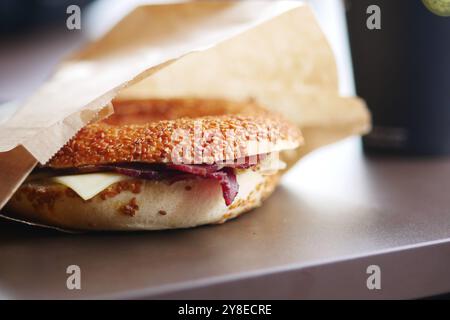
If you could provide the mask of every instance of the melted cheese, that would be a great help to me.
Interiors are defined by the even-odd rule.
[[[78,194],[81,198],[85,200],[89,200],[108,187],[113,184],[130,178],[124,175],[113,173],[89,173],[85,174],[62,176],[52,177],[50,180],[68,187]]]

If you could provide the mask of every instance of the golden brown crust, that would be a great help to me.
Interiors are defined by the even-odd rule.
[[[298,147],[303,140],[297,127],[251,102],[243,102],[239,103],[220,100],[188,99],[154,99],[114,102],[115,114],[106,120],[86,126],[51,159],[47,165],[56,168],[73,167],[106,163],[129,162],[165,163],[169,162],[200,163],[210,163],[227,159],[234,159],[259,153],[265,153]],[[258,149],[253,148],[257,141]]]

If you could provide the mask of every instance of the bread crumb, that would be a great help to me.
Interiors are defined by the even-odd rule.
[[[127,204],[123,205],[119,208],[119,211],[124,214],[130,216],[135,216],[136,212],[137,211],[139,210],[139,206],[137,204],[136,199],[134,196]]]

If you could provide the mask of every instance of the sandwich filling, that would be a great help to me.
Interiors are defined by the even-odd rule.
[[[284,163],[278,159],[278,153],[272,154],[262,154],[257,156],[238,159],[229,163],[217,164],[177,164],[169,163],[165,164],[159,163],[148,163],[136,162],[89,165],[67,168],[60,168],[40,167],[36,169],[30,177],[30,179],[48,179],[52,182],[62,184],[70,188],[78,194],[83,200],[88,200],[111,185],[130,178],[148,180],[166,181],[169,183],[174,183],[181,180],[194,179],[211,179],[215,180],[220,184],[224,201],[227,206],[231,205],[239,192],[239,186],[236,175],[238,170],[260,170],[266,174],[271,174],[286,167]]]

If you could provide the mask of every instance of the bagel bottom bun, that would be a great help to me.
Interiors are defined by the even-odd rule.
[[[68,229],[91,230],[156,230],[193,227],[206,224],[222,223],[252,209],[261,205],[262,201],[272,193],[276,186],[280,176],[278,172],[267,175],[255,170],[247,169],[237,171],[237,178],[239,185],[238,195],[230,206],[225,205],[221,189],[217,181],[206,179],[193,179],[183,180],[173,183],[162,181],[129,179],[112,185],[91,199],[84,200],[67,187],[61,184],[28,181],[22,185],[9,202],[7,206],[13,217],[39,223]]]

